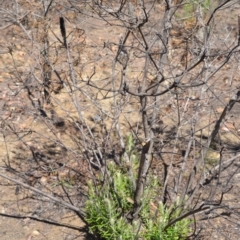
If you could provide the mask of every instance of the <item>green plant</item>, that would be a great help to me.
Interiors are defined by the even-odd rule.
[[[218,164],[220,157],[220,156],[219,152],[214,150],[210,148],[207,152],[205,160],[206,166],[207,167],[212,167]]]
[[[164,206],[162,202],[158,202],[158,216],[153,220],[149,220],[146,224],[146,229],[148,230],[144,236],[144,239],[155,240],[155,239],[170,240],[175,240],[186,239],[187,235],[189,234],[190,230],[189,226],[191,222],[189,219],[184,219],[165,229],[165,228],[169,222],[178,217],[182,214],[183,210],[182,208],[178,206],[178,198],[172,205],[168,207]]]
[[[112,182],[105,183],[103,186],[94,186],[91,182],[89,185],[89,199],[86,203],[86,219],[90,227],[91,231],[98,234],[104,239],[115,239],[116,237],[120,237],[123,239],[133,239],[134,235],[134,230],[132,226],[126,223],[124,214],[131,210],[132,204],[133,192],[130,185],[128,178],[120,168],[114,172],[112,171],[114,170],[113,165],[109,164],[109,171],[113,177]]]
[[[60,185],[64,187],[69,188],[69,189],[74,188],[73,183],[72,185],[71,181],[64,179],[58,181],[53,185],[56,186],[60,186]]]
[[[202,18],[203,21],[209,12],[210,13],[213,6],[217,5],[217,1],[203,0],[186,0],[181,3],[182,8],[181,6],[178,12],[177,10],[175,16],[179,19],[184,22],[185,28],[190,29],[195,28],[199,17]]]
[[[183,6],[184,12],[187,17],[189,17],[196,14],[195,13],[195,12],[199,6],[203,9],[204,14],[205,13],[210,9],[212,2],[209,0],[204,0],[200,1],[196,0],[191,0],[189,1],[185,1]]]
[[[139,219],[131,221],[129,218],[134,207],[134,189],[127,171],[124,167],[117,166],[113,163],[108,163],[107,172],[108,177],[99,177],[98,182],[103,183],[95,186],[92,181],[89,184],[89,190],[88,194],[89,198],[86,203],[86,220],[89,225],[90,231],[101,237],[103,239],[136,239],[136,235],[139,238],[152,240],[156,239],[171,240],[185,239],[190,230],[189,226],[191,222],[187,219],[184,219],[167,228],[166,227],[168,223],[181,215],[183,210],[177,201],[168,207],[164,206],[162,202],[158,203],[158,207],[153,209],[151,207],[156,199],[159,188],[158,179],[149,174],[146,188],[141,202],[142,206],[141,210],[139,214]],[[137,154],[134,150],[134,143],[133,138],[131,135],[127,137],[126,151],[133,165],[134,172],[134,176],[137,176],[138,162]]]

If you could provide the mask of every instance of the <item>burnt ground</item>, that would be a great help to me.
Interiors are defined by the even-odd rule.
[[[33,186],[80,207],[85,198],[84,194],[85,190],[84,186],[90,177],[87,165],[82,158],[81,145],[78,140],[80,136],[75,125],[77,115],[73,105],[66,92],[58,88],[58,84],[54,85],[51,94],[54,104],[46,105],[42,110],[33,106],[33,102],[37,104],[38,99],[42,99],[41,91],[35,81],[28,79],[28,74],[24,74],[25,69],[29,73],[28,65],[33,59],[26,54],[26,39],[18,40],[19,28],[14,26],[5,30],[1,42],[3,49],[1,56],[0,95],[1,130],[0,141],[0,161],[1,170]],[[85,225],[75,213],[45,198],[7,180],[1,178],[0,223],[1,227],[0,234],[0,239],[20,239],[24,240],[39,239],[90,239],[86,234]],[[220,198],[220,191],[226,191],[222,201],[226,208],[197,215],[200,220],[196,230],[201,232],[192,239],[238,239],[239,225],[239,212],[233,207],[240,208],[238,199],[240,184],[239,156],[235,161],[225,165],[220,180],[213,174],[209,176],[207,184],[203,184],[201,192],[201,199],[208,198],[210,194],[214,194]],[[223,110],[226,104],[239,86],[240,77],[237,69],[233,69],[230,62],[214,78],[212,84],[216,84],[215,90],[218,98],[211,101],[211,105],[214,109],[215,116],[209,116],[211,111],[201,112],[198,127],[204,130],[196,135],[196,140],[204,139],[209,135],[210,129],[206,127],[210,120],[215,120]],[[227,160],[240,154],[240,140],[239,135],[240,125],[239,114],[240,114],[238,102],[231,111],[221,128],[221,133],[216,141],[225,147],[223,154],[223,159]],[[97,21],[90,20],[85,27],[86,41],[86,50],[81,57],[83,59],[87,58],[93,54],[92,48],[101,44],[104,39],[119,37],[119,29],[112,30],[106,23],[103,28],[99,28]],[[110,61],[107,56],[108,50],[102,48],[94,63],[102,71],[98,71],[98,78],[106,77],[111,70],[106,67]],[[84,107],[82,111],[97,135],[103,129],[93,120],[99,112],[93,107],[90,112],[87,100],[82,99]],[[168,112],[172,109],[164,106],[163,120],[164,128],[163,135],[171,137],[174,132],[174,122]],[[213,151],[208,157],[206,166],[208,171],[215,166],[219,157],[219,151]],[[138,122],[139,116],[135,106],[133,106],[129,115],[133,125]],[[224,19],[227,27],[235,26],[234,17],[229,17],[226,13],[220,17]],[[64,54],[60,48],[59,53],[60,57],[58,69],[66,67],[66,61],[62,59]],[[162,172],[162,164],[155,160],[152,171]],[[58,16],[52,19],[53,28],[58,34]],[[188,110],[187,114],[191,115],[195,106],[194,100]],[[104,107],[108,109],[111,99],[103,100]],[[231,16],[236,16],[238,9],[231,10]],[[9,43],[14,49],[12,56],[9,52]],[[218,186],[216,193],[212,192],[213,186]],[[183,132],[188,133],[188,127],[183,127]],[[74,20],[75,16],[68,14],[69,19]],[[199,92],[195,91],[194,93],[197,100]],[[126,133],[128,124],[123,123]],[[110,120],[106,124],[109,129],[111,125]],[[29,89],[33,93],[33,97],[29,96]],[[81,40],[77,44],[81,45],[85,41]],[[58,143],[64,141],[65,147]],[[76,62],[81,60],[75,56]],[[184,148],[180,145],[179,152]],[[85,74],[92,74],[87,70]],[[68,112],[61,110],[68,108]],[[116,50],[113,46],[112,53]],[[226,28],[225,25],[218,28]],[[20,80],[18,74],[22,74]],[[133,71],[134,78],[136,73]]]

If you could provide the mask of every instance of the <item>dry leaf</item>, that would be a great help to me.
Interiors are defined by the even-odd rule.
[[[134,204],[134,200],[128,197],[126,199],[129,203]]]

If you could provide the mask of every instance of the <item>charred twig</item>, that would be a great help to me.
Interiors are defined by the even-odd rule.
[[[63,39],[63,44],[65,48],[67,48],[67,44],[66,33],[65,22],[63,17],[60,17],[59,21],[60,25],[61,34]]]

